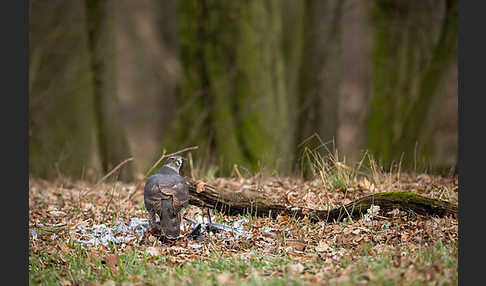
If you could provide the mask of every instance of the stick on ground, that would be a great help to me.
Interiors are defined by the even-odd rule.
[[[190,204],[201,207],[214,208],[223,213],[230,215],[245,215],[249,213],[258,216],[265,216],[276,217],[279,215],[286,215],[299,218],[309,217],[310,221],[327,221],[340,220],[346,217],[350,216],[354,218],[359,218],[361,214],[365,214],[371,205],[378,205],[383,211],[389,211],[396,208],[408,211],[413,211],[418,214],[423,215],[452,216],[457,217],[457,206],[451,203],[445,201],[428,198],[411,192],[388,192],[378,193],[366,196],[345,205],[329,210],[319,210],[301,207],[290,207],[274,203],[257,192],[246,190],[238,192],[221,189],[217,189],[211,185],[205,184],[203,189],[197,190],[197,182],[189,181],[190,187]]]

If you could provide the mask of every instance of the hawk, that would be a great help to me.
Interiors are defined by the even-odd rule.
[[[156,231],[156,214],[160,219],[161,232],[166,238],[175,239],[179,236],[182,213],[183,209],[188,206],[189,198],[189,187],[184,178],[179,173],[183,160],[182,156],[172,156],[167,159],[165,164],[153,175],[147,179],[144,189],[144,203],[149,215],[149,224],[152,229]]]

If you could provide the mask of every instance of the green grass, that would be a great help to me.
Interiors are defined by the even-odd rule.
[[[342,163],[337,150],[330,151],[325,144],[320,145],[325,148],[328,152],[323,156],[317,149],[313,150],[306,148],[304,150],[303,157],[307,163],[312,173],[314,178],[319,178],[329,190],[336,190],[343,191],[347,188],[355,183],[358,171],[346,165],[344,160]],[[356,166],[357,169],[361,168],[365,157]]]
[[[64,255],[63,261],[60,251],[55,250],[50,253],[43,251],[37,255],[29,254],[29,285],[57,285],[62,279],[81,284],[91,281],[102,283],[108,280],[114,280],[119,286],[124,282],[140,282],[152,284],[177,285],[220,285],[219,275],[228,274],[235,285],[303,285],[310,284],[297,276],[286,272],[286,265],[294,263],[289,256],[281,255],[267,255],[260,253],[250,258],[243,258],[237,255],[231,257],[212,252],[207,261],[193,260],[184,264],[173,264],[167,256],[151,257],[142,250],[129,250],[119,254],[119,265],[114,270],[102,263],[102,259],[93,255],[78,244],[70,245],[71,255]],[[445,245],[440,241],[430,247],[422,247],[417,251],[406,250],[401,254],[388,252],[372,255],[371,245],[365,244],[343,256],[340,261],[336,263],[334,272],[326,274],[324,278],[337,285],[353,285],[364,283],[371,285],[428,285],[430,278],[422,277],[431,267],[450,268],[451,277],[439,276],[431,279],[441,285],[457,285],[457,245]],[[308,273],[315,274],[321,271],[322,261],[317,257],[303,263]],[[397,255],[409,258],[396,264]]]
[[[457,245],[449,244],[446,245],[439,241],[434,245],[426,247],[422,247],[415,251],[408,249],[399,253],[393,253],[389,251],[385,251],[379,255],[370,256],[371,245],[367,244],[363,244],[360,251],[356,250],[353,254],[354,259],[349,257],[344,257],[340,264],[343,269],[349,268],[348,274],[344,275],[348,279],[343,279],[336,285],[355,285],[365,283],[368,285],[458,285],[457,269],[458,265],[458,250]],[[445,276],[437,275],[438,268],[446,268],[450,270],[450,276]],[[435,272],[435,276],[428,277],[427,274]],[[430,270],[435,267],[435,271]],[[401,260],[397,261],[398,256]]]
[[[141,249],[136,251],[130,250],[119,254],[119,265],[113,270],[102,262],[102,258],[94,256],[88,249],[84,249],[79,243],[69,245],[71,249],[71,255],[64,255],[64,261],[61,257],[61,252],[56,250],[51,253],[43,251],[38,255],[29,254],[29,285],[58,285],[59,281],[66,280],[81,284],[91,281],[103,283],[108,280],[114,280],[118,285],[126,281],[131,282],[141,281],[151,284],[178,285],[191,285],[195,282],[199,285],[218,285],[217,275],[230,273],[236,285],[290,285],[299,285],[303,283],[297,277],[291,278],[284,273],[279,277],[271,277],[267,278],[252,276],[252,273],[278,272],[291,260],[285,257],[277,258],[273,256],[263,259],[263,255],[246,259],[242,258],[234,258],[213,253],[208,261],[199,261],[195,260],[179,265],[173,264],[167,256],[151,257]]]
[[[316,234],[322,225],[291,217],[288,222],[282,224],[278,238],[285,248],[284,239],[295,239],[293,230],[302,231],[302,239],[308,241],[310,250],[302,254],[289,254],[272,247],[268,253],[263,253],[253,240],[241,239],[228,247],[237,252],[231,255],[221,250],[225,248],[215,244],[207,249],[215,249],[205,257],[192,257],[185,263],[175,263],[176,256],[161,255],[157,257],[150,256],[145,251],[146,246],[120,250],[115,249],[100,251],[96,254],[76,243],[68,245],[69,251],[62,253],[59,245],[47,238],[41,239],[37,242],[30,241],[29,262],[29,285],[70,285],[66,281],[78,285],[100,285],[111,279],[118,285],[304,285],[323,280],[331,285],[457,285],[458,281],[457,273],[458,257],[457,242],[444,242],[439,239],[422,234],[419,246],[410,240],[401,242],[396,237],[386,236],[384,245],[382,239],[374,240],[375,234],[380,234],[380,229],[371,228],[359,247],[346,246],[331,237],[328,229],[317,237],[309,237],[308,233]],[[337,153],[322,157],[319,153],[310,151],[307,155],[312,166],[314,178],[320,179],[325,187],[331,191],[346,191],[348,187],[356,185],[362,162],[355,166],[350,167],[340,160]],[[106,255],[119,251],[119,265],[112,269],[101,261]],[[331,251],[319,254],[313,250],[311,244],[327,239]],[[248,232],[254,230],[254,221],[261,219],[249,213],[230,218],[234,221],[244,218],[248,219]],[[221,212],[212,209],[211,216],[213,222],[231,224]],[[287,266],[298,263],[304,266],[304,273],[287,273]],[[353,226],[356,222],[349,218],[331,226]],[[215,180],[216,169],[211,169],[204,174],[205,179],[211,181]],[[373,167],[359,176],[367,175],[373,181],[378,168]],[[35,200],[39,208],[46,208],[49,204],[44,197]],[[382,223],[381,228],[396,227],[397,235],[402,230],[397,225]],[[51,224],[42,217],[37,217],[36,222]],[[134,206],[138,210],[144,209],[143,201]],[[101,204],[91,197],[88,201],[94,205]],[[335,252],[344,253],[339,259],[334,259]],[[109,219],[114,223],[117,211]],[[188,257],[192,254],[189,247],[185,252]],[[250,250],[258,250],[255,254],[247,255]],[[438,241],[428,245],[423,241]],[[339,232],[331,231],[331,234],[340,236]],[[75,211],[81,211],[78,206],[73,206]],[[376,163],[370,158],[370,166]],[[409,212],[409,220],[415,215]],[[415,227],[407,224],[407,229]],[[286,225],[296,227],[286,229]],[[204,217],[207,210],[203,210]]]

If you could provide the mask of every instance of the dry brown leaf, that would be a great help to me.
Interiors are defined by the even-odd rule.
[[[287,202],[292,205],[296,205],[298,202],[298,192],[292,191],[287,193]]]
[[[200,182],[197,184],[196,193],[202,193],[200,192],[204,191],[205,185],[207,185],[203,182]]]
[[[70,253],[70,249],[65,242],[61,242],[63,243],[59,243],[58,246],[61,251],[66,254]]]
[[[146,252],[151,256],[160,256],[160,252],[158,248],[156,247],[147,247]]]
[[[289,246],[290,246],[296,250],[300,251],[304,251],[306,247],[306,242],[302,240],[288,239],[284,242]]]
[[[101,285],[103,286],[116,286],[116,285],[115,281],[111,280],[106,280],[108,281],[104,281],[106,282]]]
[[[113,269],[113,268],[118,266],[119,257],[118,254],[109,254],[107,255],[106,255],[103,261],[109,268]]]
[[[151,234],[148,236],[148,240],[152,243],[153,243],[158,239],[156,237]]]
[[[167,264],[161,265],[152,258],[147,261],[148,265],[168,268],[195,260],[208,261],[213,250],[233,257],[245,254],[249,248],[255,248],[259,252],[265,250],[289,252],[293,260],[288,268],[289,272],[296,273],[305,280],[311,283],[321,280],[326,280],[349,276],[336,262],[358,249],[358,253],[363,253],[363,246],[370,256],[380,255],[385,251],[393,251],[393,265],[404,268],[404,265],[415,265],[421,261],[418,257],[403,255],[403,249],[410,248],[412,252],[441,240],[446,243],[458,241],[458,221],[453,218],[431,218],[408,216],[406,212],[395,210],[385,214],[386,218],[371,212],[377,218],[370,221],[359,219],[349,224],[329,223],[309,224],[303,219],[294,219],[287,216],[280,216],[276,219],[255,217],[250,224],[244,226],[254,236],[243,244],[242,238],[229,244],[213,235],[202,248],[189,248],[187,239],[182,239],[170,245],[154,247],[155,236],[143,241],[141,248],[154,255],[167,255]],[[96,188],[85,182],[64,183],[63,189],[56,183],[34,179],[29,181],[29,228],[33,228],[40,223],[50,226],[67,223],[65,238],[62,234],[54,240],[50,240],[48,235],[38,234],[39,238],[33,242],[29,250],[32,256],[45,252],[59,254],[58,266],[65,264],[68,256],[72,251],[65,243],[66,239],[76,240],[81,237],[74,228],[79,225],[90,227],[96,224],[107,223],[106,218],[115,215],[121,220],[128,222],[134,217],[145,217],[145,213],[138,208],[138,204],[134,200],[116,204],[114,199],[107,210],[106,205],[113,193],[102,190],[113,190],[113,184],[104,183]],[[285,205],[288,193],[298,207],[309,206],[316,202],[324,208],[335,207],[368,194],[371,190],[359,187],[357,182],[345,192],[329,192],[319,179],[307,181],[291,178],[265,178],[256,177],[243,179],[217,178],[215,186],[234,191],[249,190],[257,190],[278,203]],[[393,191],[402,190],[414,192],[433,198],[443,198],[457,202],[457,188],[451,185],[452,180],[445,180],[441,183],[428,175],[420,180],[415,177],[400,174],[400,181],[390,176],[373,183],[364,181],[364,186],[377,191]],[[454,269],[439,264],[412,269],[410,275],[424,279],[449,279],[457,274]],[[101,246],[88,249],[97,261],[101,260],[110,268],[115,267],[120,262],[115,259],[108,266],[107,250]],[[301,268],[317,255],[322,261],[322,267],[318,270],[309,265],[309,270]],[[281,277],[281,272],[264,270],[254,277]],[[116,182],[115,198],[131,185]],[[91,187],[94,191],[84,198],[78,195]],[[194,211],[186,216],[193,217],[201,212],[198,207],[192,206]],[[369,272],[362,278],[369,281],[374,279]],[[141,250],[139,246],[128,246],[124,249]],[[208,186],[204,183],[198,183],[199,191]],[[224,274],[216,281],[227,282]],[[308,253],[307,244],[312,244],[312,253]],[[225,222],[235,219],[224,215]],[[133,277],[129,281],[139,281],[144,279]],[[64,212],[66,216],[56,216],[57,212]],[[254,270],[250,270],[244,278],[247,279]],[[106,285],[115,285],[114,281],[107,281]],[[430,272],[432,276],[427,278],[424,272]],[[94,262],[90,262],[92,269],[97,267]],[[256,254],[249,253],[247,257],[255,257]],[[188,284],[193,283],[189,280],[180,281]],[[80,207],[80,212],[71,211]],[[58,282],[68,285],[67,281]],[[137,285],[142,282],[133,282]]]
[[[404,232],[404,233],[401,234],[401,238],[402,242],[404,242],[408,241],[408,234]]]
[[[302,273],[303,272],[305,268],[302,264],[298,263],[296,264],[290,264],[286,266],[286,271],[293,275]]]
[[[318,245],[315,249],[316,251],[321,252],[327,251],[329,248],[329,246],[325,241],[321,240]]]
[[[282,223],[285,222],[289,221],[290,217],[285,215],[284,216],[280,216],[280,214],[277,218],[278,221]]]
[[[308,280],[313,284],[319,283],[318,282],[318,278],[316,278],[316,276],[309,273],[305,273],[302,275],[304,279]]]
[[[231,274],[229,273],[224,273],[220,274],[215,277],[216,281],[222,285],[230,285],[234,284],[234,282]]]

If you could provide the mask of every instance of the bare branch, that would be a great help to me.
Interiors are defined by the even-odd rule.
[[[98,186],[105,180],[115,172],[122,166],[126,163],[133,160],[135,158],[131,157],[125,160],[120,163],[108,173],[101,179],[96,183],[94,187],[96,187]]]
[[[127,159],[118,164],[118,165],[109,172],[102,178],[91,188],[85,193],[82,194],[82,197],[86,196],[88,194],[95,188],[98,186],[110,176],[115,172],[122,166],[126,163],[133,160],[135,158],[131,157]]]

